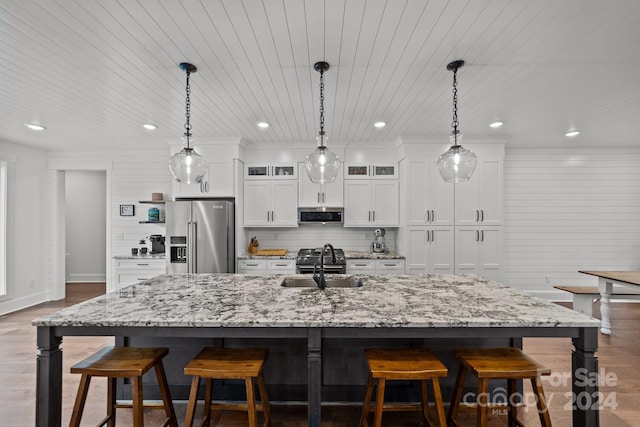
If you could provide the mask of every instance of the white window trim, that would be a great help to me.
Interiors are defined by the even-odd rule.
[[[0,296],[3,296],[7,294],[7,269],[6,254],[7,256],[6,247],[7,235],[6,231],[7,215],[7,193],[8,189],[7,176],[7,162],[0,160]]]

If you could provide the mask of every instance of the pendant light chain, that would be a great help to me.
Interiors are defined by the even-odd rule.
[[[185,112],[186,122],[184,126],[186,130],[185,134],[187,142],[187,148],[189,148],[189,139],[191,135],[191,128],[190,119],[191,115],[190,86],[190,72],[187,68],[186,73],[186,91],[185,108]]]
[[[321,69],[320,72],[320,132],[321,138],[324,138],[324,70]]]
[[[458,125],[459,125],[457,113],[458,109],[457,104],[458,99],[457,80],[457,66],[453,71],[453,117],[452,124],[454,136],[455,145],[457,145]]]

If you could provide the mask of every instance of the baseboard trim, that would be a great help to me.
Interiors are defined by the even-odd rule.
[[[46,292],[40,292],[18,298],[6,300],[7,301],[0,302],[0,315],[3,315],[27,308],[49,301],[49,293],[45,291]]]

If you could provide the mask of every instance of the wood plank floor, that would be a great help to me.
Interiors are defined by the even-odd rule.
[[[32,426],[35,418],[36,330],[30,325],[33,319],[100,294],[104,292],[104,285],[86,284],[68,284],[67,300],[48,303],[0,317],[0,411],[0,426],[17,427]],[[612,305],[612,315],[614,332],[612,336],[599,335],[600,349],[598,353],[601,375],[601,427],[625,427],[640,426],[640,329],[640,304],[619,302]],[[534,338],[524,340],[524,349],[538,361],[552,369],[552,376],[543,378],[545,391],[550,403],[551,418],[555,426],[571,426],[571,404],[569,379],[571,343],[569,339]],[[64,356],[63,403],[63,425],[68,425],[80,376],[70,374],[69,369],[72,364],[93,353],[103,346],[113,344],[113,338],[97,337],[65,337],[63,343]],[[92,381],[82,425],[95,425],[104,416],[106,403],[106,381],[99,378]],[[357,427],[360,408],[355,406],[323,407],[323,427]],[[273,410],[273,427],[306,427],[306,408],[275,406]],[[406,427],[419,425],[419,417],[412,413],[390,413],[384,417],[383,426]],[[246,416],[239,413],[226,412],[217,415],[212,425],[227,427],[247,426]],[[526,425],[540,426],[535,408],[530,406],[520,410],[520,416]],[[160,425],[161,411],[146,411],[145,416],[146,425]],[[122,409],[118,416],[118,426],[132,426],[130,410]],[[460,416],[460,426],[475,426],[475,413],[467,411]],[[491,416],[489,426],[506,426],[506,415],[497,412]],[[185,402],[175,402],[180,426],[184,421]],[[525,383],[525,399],[532,399],[529,385]],[[594,314],[599,318],[598,304]]]

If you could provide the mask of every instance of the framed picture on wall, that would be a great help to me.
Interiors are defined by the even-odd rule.
[[[135,215],[134,210],[134,205],[120,205],[120,216],[133,216]]]

